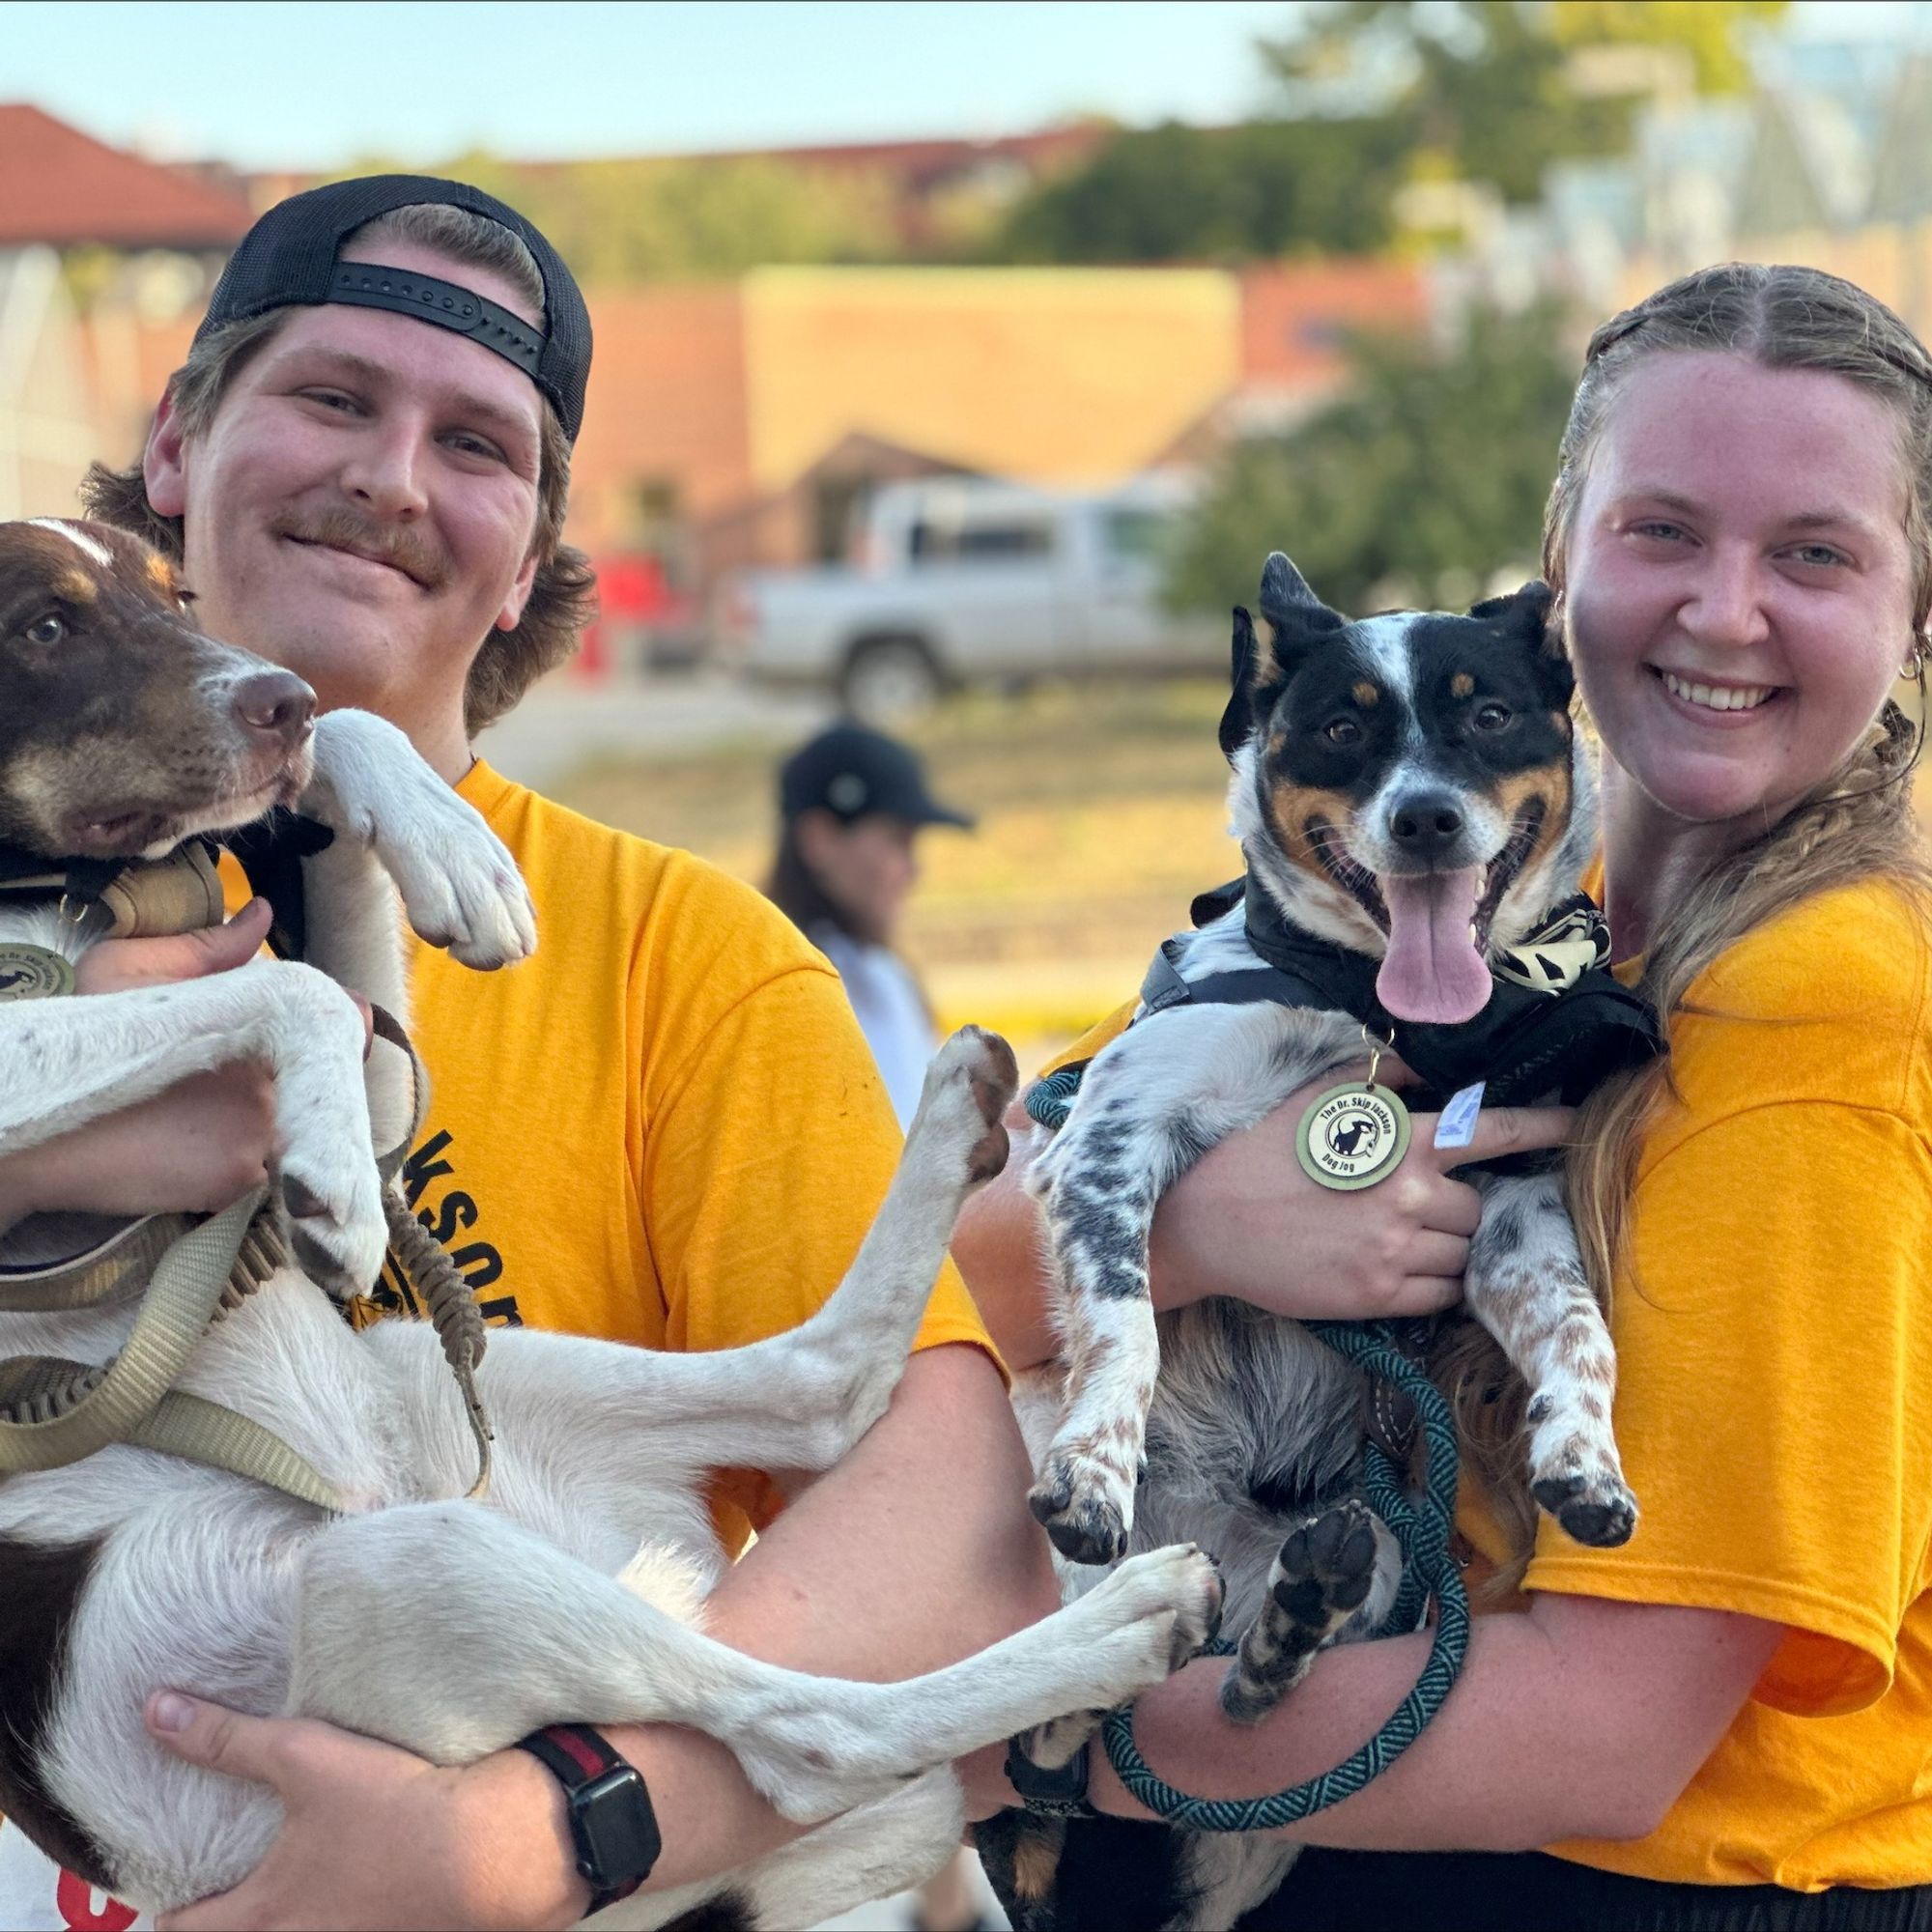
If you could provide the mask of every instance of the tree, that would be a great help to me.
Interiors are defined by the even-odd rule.
[[[479,152],[461,156],[442,170],[501,196],[538,225],[586,286],[621,286],[653,281],[723,278],[763,265],[887,259],[896,251],[889,205],[865,184],[832,181],[766,156],[593,160],[529,166]]]
[[[1169,123],[1151,129],[1120,131],[1087,166],[1037,189],[1020,204],[989,253],[993,259],[1028,262],[1131,262],[1241,259],[1304,251],[1374,252],[1392,240],[1391,199],[1402,184],[1411,136],[1393,116],[1339,122],[1264,120],[1219,130]]]
[[[1179,545],[1168,591],[1178,605],[1215,608],[1252,602],[1262,564],[1270,550],[1285,549],[1325,600],[1351,613],[1394,601],[1436,608],[1465,607],[1498,569],[1534,568],[1542,514],[1574,385],[1575,368],[1560,349],[1557,317],[1546,308],[1516,316],[1472,312],[1461,344],[1442,354],[1412,338],[1363,335],[1350,342],[1352,380],[1338,399],[1285,436],[1243,441],[1230,450]]]
[[[1621,152],[1643,82],[1633,78],[1620,87],[1588,80],[1588,55],[1603,49],[1646,47],[1682,56],[1685,82],[1706,92],[1735,89],[1748,78],[1741,43],[1746,29],[1782,14],[1787,0],[1443,0],[1428,8],[1398,0],[1333,0],[1311,10],[1292,35],[1260,44],[1264,59],[1283,85],[1287,103],[1306,111],[1326,99],[1394,113],[1413,129],[1417,160],[1467,180],[1489,182],[1512,202],[1535,199],[1548,164],[1559,158]]]

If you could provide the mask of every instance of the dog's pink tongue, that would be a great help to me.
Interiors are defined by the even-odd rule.
[[[1382,1007],[1395,1018],[1415,1023],[1457,1024],[1472,1019],[1489,1003],[1492,980],[1472,940],[1470,929],[1476,908],[1478,874],[1474,868],[1414,877],[1381,876],[1378,881],[1391,919],[1387,950],[1378,977],[1377,991]]]

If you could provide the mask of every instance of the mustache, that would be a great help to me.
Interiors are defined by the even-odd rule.
[[[304,514],[286,513],[270,522],[271,533],[278,537],[358,553],[400,570],[429,590],[440,589],[449,575],[438,548],[413,528],[377,523],[343,507]]]

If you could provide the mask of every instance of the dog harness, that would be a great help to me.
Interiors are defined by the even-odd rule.
[[[1573,1106],[1606,1077],[1662,1053],[1665,1040],[1650,1005],[1608,973],[1608,929],[1596,904],[1580,893],[1550,910],[1524,939],[1502,952],[1492,967],[1493,990],[1482,1012],[1466,1023],[1450,1026],[1406,1022],[1388,1014],[1376,994],[1377,960],[1292,927],[1250,876],[1197,896],[1190,911],[1197,929],[1242,906],[1244,934],[1259,963],[1186,981],[1177,966],[1183,942],[1170,938],[1157,952],[1141,988],[1142,1018],[1182,1004],[1273,1003],[1348,1013],[1385,1040],[1438,1099],[1482,1079],[1488,1105],[1526,1104],[1551,1093]]]
[[[260,1289],[289,1260],[268,1190],[261,1186],[214,1216],[158,1215],[135,1221],[82,1256],[37,1267],[0,1266],[0,1312],[78,1312],[141,1298],[141,1306],[120,1353],[105,1367],[43,1356],[0,1357],[0,1475],[64,1466],[117,1442],[156,1450],[249,1478],[332,1513],[348,1513],[351,1501],[286,1442],[249,1417],[174,1387],[205,1333]],[[102,936],[156,936],[204,929],[225,917],[213,839],[195,839],[162,861],[50,863],[0,845],[0,902],[56,902],[76,924],[103,918]],[[397,1143],[376,1154],[392,1251],[427,1308],[462,1397],[479,1461],[471,1498],[488,1492],[492,1436],[474,1378],[488,1333],[469,1284],[406,1205],[395,1185],[405,1155],[420,1130],[428,1102],[427,1073],[394,1016],[373,1009],[375,1035],[409,1057],[412,1080],[412,1115]],[[270,941],[281,957],[298,956],[302,929],[299,861],[331,842],[328,829],[281,811],[261,826],[223,838],[275,914]]]

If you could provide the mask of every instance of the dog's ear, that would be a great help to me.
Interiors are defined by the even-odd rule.
[[[1262,577],[1260,600],[1261,621],[1256,630],[1258,682],[1273,682],[1287,676],[1311,644],[1346,627],[1347,619],[1323,604],[1286,554],[1275,551],[1266,560]]]
[[[1268,556],[1262,578],[1259,618],[1238,606],[1234,611],[1231,695],[1219,725],[1219,743],[1230,758],[1262,723],[1290,676],[1313,643],[1346,627],[1347,620],[1321,602],[1286,554],[1276,552]]]
[[[1547,701],[1558,708],[1567,706],[1574,689],[1574,673],[1558,629],[1552,622],[1553,596],[1548,585],[1540,581],[1531,581],[1513,593],[1485,600],[1473,606],[1468,614],[1494,627],[1505,636],[1532,645],[1538,681]]]
[[[1256,632],[1249,611],[1237,606],[1233,611],[1231,693],[1218,726],[1218,740],[1224,754],[1231,759],[1255,727],[1252,682],[1257,651]]]

